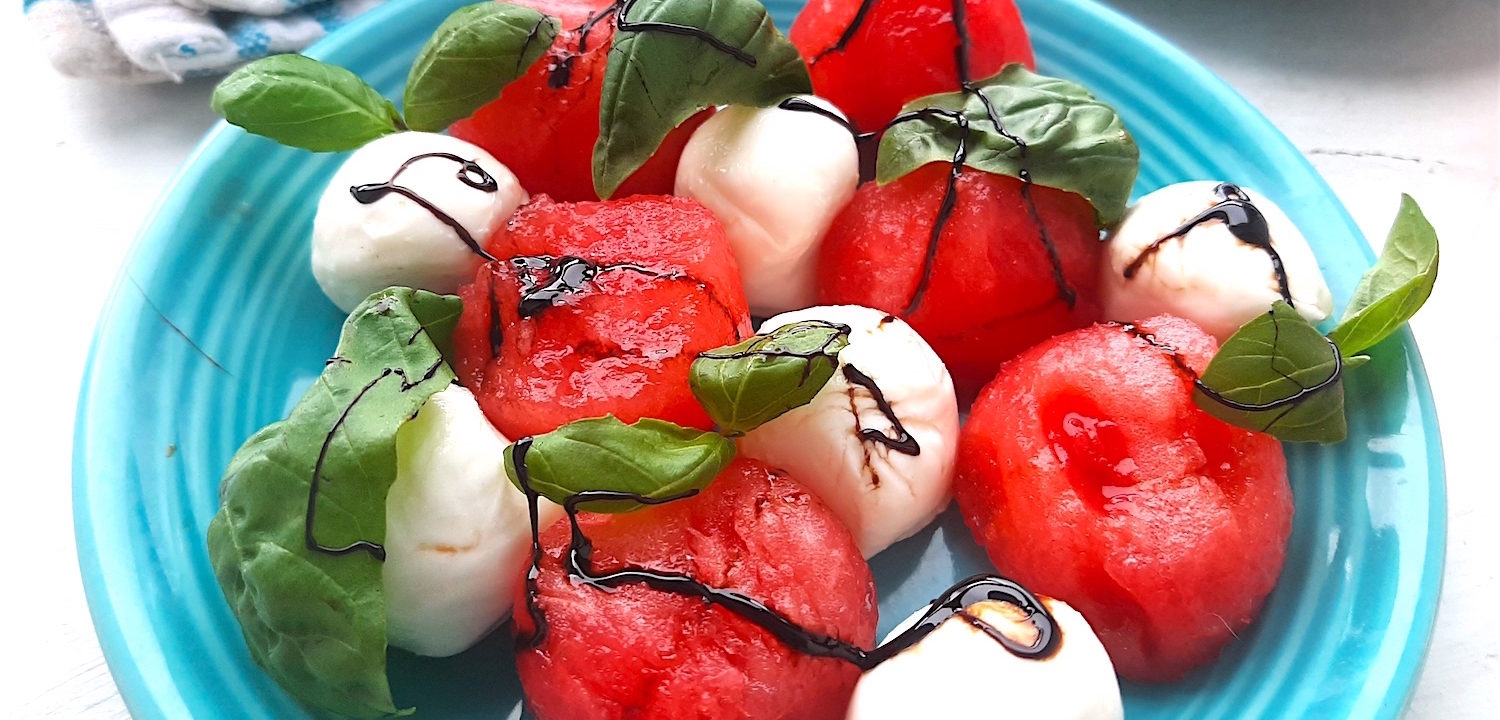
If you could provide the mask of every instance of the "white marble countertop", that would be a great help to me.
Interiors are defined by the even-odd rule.
[[[1450,536],[1444,591],[1434,643],[1409,715],[1432,719],[1490,718],[1500,705],[1500,627],[1494,620],[1500,525],[1488,516],[1500,506],[1495,466],[1487,451],[1500,394],[1483,374],[1500,343],[1500,324],[1483,318],[1500,256],[1495,217],[1500,208],[1500,3],[1491,0],[1110,0],[1206,62],[1265,112],[1323,171],[1372,241],[1382,240],[1403,190],[1419,198],[1444,240],[1444,261],[1436,293],[1415,326],[1432,381],[1443,430],[1450,491]],[[211,83],[128,88],[63,79],[46,66],[14,0],[0,21],[0,55],[12,78],[0,118],[7,171],[0,174],[0,193],[8,222],[4,267],[28,325],[9,334],[1,367],[12,403],[3,432],[8,490],[0,541],[9,551],[0,603],[0,678],[6,717],[119,718],[128,716],[101,658],[85,606],[74,551],[70,504],[71,432],[78,385],[94,322],[132,236],[171,174],[214,120],[206,105]]]

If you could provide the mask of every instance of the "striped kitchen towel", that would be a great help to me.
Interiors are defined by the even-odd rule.
[[[23,0],[24,11],[55,67],[65,75],[129,82],[179,81],[189,77],[227,73],[242,63],[271,54],[300,50],[383,0]]]

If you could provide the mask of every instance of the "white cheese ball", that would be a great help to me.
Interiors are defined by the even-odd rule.
[[[683,152],[676,177],[675,194],[700,201],[722,222],[738,264],[751,312],[760,317],[815,304],[817,250],[836,216],[853,198],[859,179],[859,153],[850,132],[834,120],[816,113],[783,109],[731,106],[720,110],[693,133]],[[824,99],[804,95],[803,99],[837,114],[837,110]]]
[[[1274,302],[1282,297],[1268,252],[1239,240],[1222,220],[1207,220],[1179,238],[1168,239],[1142,263],[1133,278],[1125,278],[1125,272],[1147,248],[1221,202],[1218,182],[1198,181],[1169,185],[1144,197],[1132,207],[1109,237],[1100,286],[1107,319],[1131,323],[1166,313],[1189,319],[1223,342],[1246,323],[1269,310]],[[1279,207],[1258,192],[1244,191],[1265,218],[1273,248],[1282,260],[1294,306],[1302,316],[1315,324],[1332,314],[1333,300],[1313,253],[1299,229]]]
[[[808,405],[797,408],[750,432],[739,442],[742,454],[784,470],[820,497],[851,531],[866,559],[925,527],[947,506],[950,497],[959,429],[958,407],[949,371],[928,344],[906,323],[877,310],[856,306],[830,306],[784,314],[765,321],[761,333],[799,321],[818,320],[850,326],[849,345],[839,353],[840,368]],[[843,371],[851,365],[874,381],[904,428],[919,445],[919,455],[907,455],[877,441],[862,439],[861,430],[874,430],[893,438],[899,436],[869,390],[852,382]]]
[[[1065,603],[1049,598],[1039,597],[1056,622],[1058,635],[1056,652],[1046,658],[1032,659],[1015,655],[982,630],[955,616],[945,621],[915,645],[863,674],[857,685],[846,718],[850,720],[907,720],[914,718],[1012,717],[1057,720],[1120,720],[1124,715],[1118,682],[1111,662],[1100,640],[1082,616]],[[1026,645],[1036,632],[1019,608],[999,601],[987,601],[969,606],[965,612]],[[918,611],[905,625],[913,624],[925,611]]]
[[[458,653],[474,645],[510,613],[516,585],[530,557],[531,533],[526,496],[510,483],[504,471],[504,454],[509,442],[493,428],[469,390],[455,384],[433,396],[397,434],[397,477],[387,496],[386,560],[383,566],[383,585],[387,610],[387,632],[390,644],[421,655],[441,657]],[[539,504],[539,521],[543,528],[563,515],[559,507],[542,499]]]
[[[465,229],[479,247],[529,198],[509,169],[479,147],[455,138],[432,133],[404,132],[381,137],[354,152],[334,175],[320,200],[315,216],[311,257],[313,274],[326,296],[347,313],[371,294],[396,284],[450,295],[473,278],[483,259],[437,214],[399,192],[389,191],[365,204],[356,199],[350,188],[390,183],[412,192]],[[471,161],[481,172],[467,168],[462,161]],[[447,156],[419,157],[438,152]]]

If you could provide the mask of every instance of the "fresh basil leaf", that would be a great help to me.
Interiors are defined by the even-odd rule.
[[[903,115],[931,107],[963,114],[969,126],[965,166],[986,172],[1020,178],[1025,170],[1036,184],[1075,193],[1093,203],[1100,226],[1112,225],[1123,215],[1139,168],[1139,149],[1116,111],[1073,82],[1035,74],[1020,64],[1009,65],[995,76],[976,84],[976,92],[956,92],[923,97],[905,106]],[[880,145],[877,163],[877,180],[884,185],[933,162],[952,163],[964,134],[957,119],[928,113],[917,118],[896,123],[886,131]],[[993,122],[985,101],[993,108],[1000,127]],[[1016,144],[1017,137],[1026,145],[1024,151]]]
[[[721,430],[731,436],[743,435],[791,410],[811,402],[839,367],[838,355],[849,342],[850,327],[817,321],[805,321],[781,327],[769,334],[758,335],[740,343],[700,354],[692,364],[689,382],[695,396]]]
[[[282,54],[257,60],[233,72],[215,88],[211,101],[211,108],[229,123],[289,146],[320,152],[352,151],[381,136],[399,131],[404,126],[394,106],[360,78],[348,70],[296,54]]]
[[[1347,353],[1355,354],[1371,348],[1396,331],[1414,316],[1430,296],[1437,277],[1439,262],[1439,245],[1435,230],[1412,197],[1403,195],[1400,209],[1378,262],[1361,280],[1340,324],[1329,336]]]
[[[223,478],[221,508],[208,526],[208,554],[229,605],[240,623],[250,654],[288,693],[310,708],[350,717],[381,717],[396,713],[386,674],[386,614],[378,549],[385,536],[385,498],[396,474],[396,433],[434,395],[456,380],[434,342],[451,331],[451,318],[461,304],[457,298],[394,287],[373,295],[358,307],[345,323],[336,356],[286,418],[259,431],[234,455]],[[323,547],[346,547],[362,542],[374,544],[340,556],[310,549],[307,541],[309,498],[315,470],[319,476],[312,536]]]
[[[613,416],[575,421],[548,433],[535,437],[525,459],[530,484],[533,491],[561,505],[578,493],[593,491],[626,493],[652,499],[664,499],[707,486],[733,459],[737,450],[734,443],[723,436],[652,419],[643,419],[628,426]],[[629,512],[642,506],[633,502],[592,502],[582,507],[595,512]],[[513,452],[506,452],[506,472],[517,487],[525,490],[518,478]]]
[[[404,97],[404,108],[408,125],[415,130],[437,132],[466,117],[500,96],[502,89],[525,73],[552,45],[559,31],[559,21],[533,9],[507,3],[483,2],[458,9],[443,22],[419,52],[409,74]]]
[[[769,106],[787,96],[812,92],[808,69],[795,47],[775,27],[764,6],[756,0],[626,0],[617,11],[617,27],[606,69],[602,92],[600,134],[593,153],[594,184],[599,197],[608,198],[651,157],[672,130],[701,110],[720,105]]]
[[[1371,361],[1371,356],[1362,354],[1360,355],[1348,356],[1344,358],[1343,365],[1345,372],[1363,366]]]
[[[1210,414],[1237,427],[1268,433],[1285,441],[1333,443],[1342,441],[1347,434],[1342,379],[1343,366],[1338,348],[1288,304],[1278,300],[1270,312],[1250,321],[1226,341],[1202,375],[1194,395],[1195,404]]]

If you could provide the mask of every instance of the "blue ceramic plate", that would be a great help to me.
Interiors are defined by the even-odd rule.
[[[254,665],[211,571],[203,538],[217,503],[220,474],[237,446],[257,428],[282,417],[318,373],[334,345],[341,317],[320,293],[309,271],[308,244],[316,199],[341,158],[298,152],[220,125],[190,159],[137,241],[100,321],[80,399],[74,452],[75,518],[82,574],[102,647],[129,709],[138,718],[300,718],[306,715]],[[1339,447],[1288,447],[1297,512],[1285,571],[1259,622],[1214,665],[1167,687],[1125,686],[1127,713],[1133,719],[1396,717],[1412,690],[1432,629],[1443,563],[1445,499],[1437,421],[1420,359],[1408,334],[1385,344],[1350,383],[1350,439]],[[1143,150],[1139,191],[1187,179],[1230,179],[1258,189],[1287,210],[1309,237],[1341,307],[1373,257],[1344,209],[1306,161],[1257,111],[1197,63],[1133,22],[1089,0],[1023,0],[1042,71],[1080,81],[1121,111]],[[520,694],[504,632],[462,656],[437,662],[392,652],[391,672],[399,704],[416,705],[426,718],[519,717]],[[313,54],[356,71],[391,97],[397,97],[414,52],[447,13],[468,0],[393,0],[321,43]],[[954,580],[986,564],[952,510],[928,531],[881,555],[874,564],[881,597],[882,632]],[[784,27],[801,3],[769,2]]]

